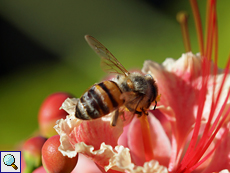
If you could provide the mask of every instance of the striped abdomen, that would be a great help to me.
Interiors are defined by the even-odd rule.
[[[105,81],[94,85],[86,92],[85,92],[79,100],[77,105],[75,114],[76,118],[83,119],[83,120],[94,119],[99,118],[110,113],[116,109],[123,105],[123,100],[120,99],[121,92],[119,88],[115,82],[111,81]]]

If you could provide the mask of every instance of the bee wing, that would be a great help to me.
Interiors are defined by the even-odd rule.
[[[86,34],[85,38],[87,42],[90,46],[101,58],[101,65],[103,70],[108,73],[113,73],[122,74],[128,76],[129,74],[129,73],[123,66],[112,54],[109,50],[96,39],[94,37],[87,35]]]
[[[132,91],[128,92],[125,92],[121,94],[120,99],[122,99],[126,102],[124,102],[124,106],[125,106],[130,109],[132,109],[129,111],[133,112],[131,111],[135,112],[135,111],[138,106],[139,102],[143,99],[143,95],[140,95]]]
[[[143,98],[143,95],[138,95],[134,92],[130,91],[132,92],[126,92],[122,93],[121,97],[120,98],[124,100],[125,100],[123,108],[124,107],[125,109],[123,110],[124,114],[123,117],[124,125],[126,125],[130,123],[136,114],[139,118],[142,115],[142,112],[140,112],[141,114],[137,113],[136,110],[140,102]]]
[[[120,110],[120,118],[122,119],[123,123],[124,126],[128,125],[133,119],[135,116],[135,114],[134,113],[129,111],[126,109],[125,110],[125,106],[123,110]]]
[[[125,125],[125,126],[129,124],[132,120],[135,114],[125,109],[127,108],[124,107],[122,107],[118,109],[113,112],[112,111],[112,115],[110,123],[111,126],[116,126],[117,122],[118,122],[118,118],[119,118],[123,121],[123,125]]]

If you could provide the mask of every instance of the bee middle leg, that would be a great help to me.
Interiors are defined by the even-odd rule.
[[[112,126],[116,126],[119,115],[119,109],[115,110],[114,115],[113,114],[110,122],[111,127]]]

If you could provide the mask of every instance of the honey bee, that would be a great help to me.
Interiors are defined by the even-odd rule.
[[[113,112],[113,115],[111,121],[111,125],[115,126],[118,118],[121,113],[124,109],[129,111],[133,113],[133,115],[137,114],[140,118],[143,114],[146,115],[149,113],[147,111],[152,103],[155,102],[154,110],[159,99],[158,92],[158,88],[155,81],[152,76],[148,74],[144,75],[135,72],[133,73],[128,72],[118,60],[114,57],[110,51],[97,40],[93,36],[86,35],[85,38],[90,47],[101,57],[101,64],[103,70],[109,73],[116,73],[117,75],[114,80],[109,80],[105,81],[95,84],[78,99],[75,112],[75,117],[83,120],[87,120],[99,118]]]

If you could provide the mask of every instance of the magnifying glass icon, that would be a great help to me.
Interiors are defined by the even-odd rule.
[[[8,166],[12,166],[16,171],[18,168],[15,164],[15,159],[13,155],[9,154],[8,154],[4,156],[3,160],[4,164]]]

